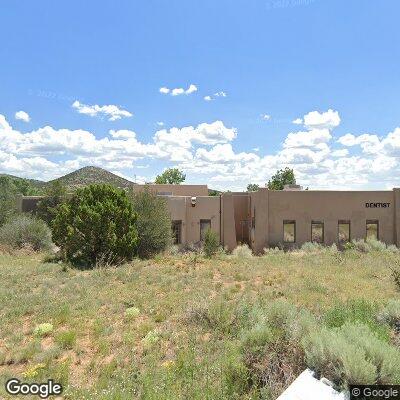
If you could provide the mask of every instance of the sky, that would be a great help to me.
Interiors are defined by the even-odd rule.
[[[30,178],[49,180],[88,165],[99,166],[136,182],[150,182],[166,168],[177,167],[184,171],[187,183],[204,183],[215,189],[244,190],[249,182],[263,186],[278,169],[289,167],[294,169],[298,183],[311,189],[389,189],[400,186],[400,32],[399,28],[400,2],[396,0],[204,0],[88,1],[2,0],[0,30],[0,172]]]

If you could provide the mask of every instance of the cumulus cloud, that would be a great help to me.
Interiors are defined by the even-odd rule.
[[[29,122],[30,121],[30,117],[29,114],[22,110],[15,113],[15,119],[17,120],[21,120],[25,122]]]
[[[307,129],[332,129],[340,125],[341,120],[338,112],[331,109],[327,110],[329,111],[323,112],[313,111],[308,113],[302,118],[298,118],[291,122],[299,125],[303,124]]]
[[[357,136],[351,134],[347,134],[338,138],[338,142],[343,145],[349,147],[359,145],[365,153],[372,153],[370,154],[378,153],[381,151],[383,144],[377,135],[369,134],[364,134]]]
[[[229,142],[236,138],[237,132],[235,128],[226,128],[222,121],[216,121],[212,123],[204,123],[200,124],[196,127],[191,126],[180,128],[174,127],[168,130],[164,129],[155,133],[155,141],[158,143],[162,143],[179,146],[185,148],[191,148],[192,144],[195,143],[206,145],[211,145]]]
[[[267,120],[267,121],[271,119],[271,116],[268,114],[262,114],[261,116],[263,120]]]
[[[219,91],[211,95],[208,95],[204,96],[204,100],[206,101],[210,101],[214,100],[219,97],[227,97],[227,93],[223,91]]]
[[[262,155],[258,148],[248,151],[235,151],[235,140],[238,135],[237,129],[225,125],[222,121],[206,122],[196,125],[157,130],[150,141],[144,143],[133,130],[109,130],[108,136],[100,138],[86,130],[55,129],[49,125],[24,133],[14,129],[4,116],[0,115],[0,171],[42,179],[50,179],[86,165],[97,165],[125,176],[132,174],[132,167],[147,166],[156,162],[178,167],[184,170],[192,182],[211,182],[215,188],[235,190],[243,190],[249,182],[265,183],[276,170],[287,166],[294,169],[300,183],[314,189],[341,189],[388,188],[400,185],[400,128],[396,128],[385,136],[379,137],[373,134],[348,134],[333,140],[332,131],[341,119],[321,111],[318,117],[304,118],[302,123],[305,128],[287,134],[275,151],[267,150]],[[350,155],[349,147],[354,147]]]
[[[286,148],[297,147],[313,147],[321,143],[325,143],[329,142],[332,137],[331,132],[327,129],[313,129],[313,130],[290,133],[288,135],[284,142],[283,146]]]
[[[76,109],[78,113],[88,115],[92,117],[100,116],[101,117],[106,117],[110,121],[115,121],[124,118],[132,117],[134,115],[128,111],[123,109],[118,106],[114,105],[105,105],[101,106],[97,105],[87,105],[83,104],[76,100],[72,105],[73,108]]]
[[[167,87],[161,87],[159,90],[160,93],[165,94],[170,94],[171,96],[188,95],[193,93],[197,91],[198,89],[196,85],[192,84],[190,84],[188,88],[186,90],[183,88],[175,88],[171,89]]]

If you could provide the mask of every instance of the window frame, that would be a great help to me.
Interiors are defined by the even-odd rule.
[[[350,243],[351,241],[351,221],[349,220],[338,220],[337,229],[337,242],[340,244]],[[349,235],[348,240],[346,241],[341,241],[339,235],[340,232],[339,227],[341,225],[348,225],[349,227],[348,231]]]
[[[283,220],[283,243],[286,244],[292,244],[296,243],[296,220]],[[285,225],[290,225],[288,224],[293,224],[294,226],[294,237],[293,241],[285,241]]]
[[[172,227],[173,236],[174,240],[174,245],[178,245],[182,244],[182,220],[173,220],[171,229]],[[177,237],[175,233],[175,227],[179,227],[179,232],[178,241],[175,241],[175,240]]]
[[[211,219],[200,219],[200,242],[204,241],[204,237],[202,239],[202,223],[206,223],[208,222],[209,224],[209,228],[207,228],[211,230]],[[204,231],[204,235],[205,235],[206,231]]]
[[[312,220],[311,223],[311,243],[325,244],[325,237],[324,222],[320,220]],[[322,237],[321,241],[314,241],[313,238],[313,225],[318,225],[316,224],[322,225]]]
[[[379,220],[377,219],[367,219],[366,221],[365,230],[365,240],[369,239],[368,238],[368,231],[367,226],[369,225],[376,224],[377,227],[376,232],[377,233],[376,240],[380,241],[380,233]]]

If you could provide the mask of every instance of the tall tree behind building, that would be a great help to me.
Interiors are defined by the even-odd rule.
[[[296,181],[293,169],[286,167],[285,169],[281,169],[276,172],[271,178],[271,180],[269,180],[267,185],[268,189],[273,190],[283,190],[285,185],[292,184],[296,184]]]

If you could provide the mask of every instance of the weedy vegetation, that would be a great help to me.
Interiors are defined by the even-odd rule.
[[[264,255],[256,257],[243,245],[230,255],[220,250],[208,255],[198,252],[166,252],[149,259],[136,258],[117,267],[86,269],[77,269],[58,261],[54,262],[41,252],[5,251],[0,252],[0,339],[0,397],[7,399],[3,384],[9,377],[18,377],[25,381],[42,381],[50,378],[64,384],[64,399],[249,399],[275,399],[306,366],[331,380],[337,389],[345,389],[352,383],[400,383],[400,363],[399,336],[400,310],[397,287],[391,271],[400,261],[399,252],[377,245],[367,250],[355,246],[339,253],[337,249],[306,245],[303,249],[286,253],[278,249],[267,249]]]

